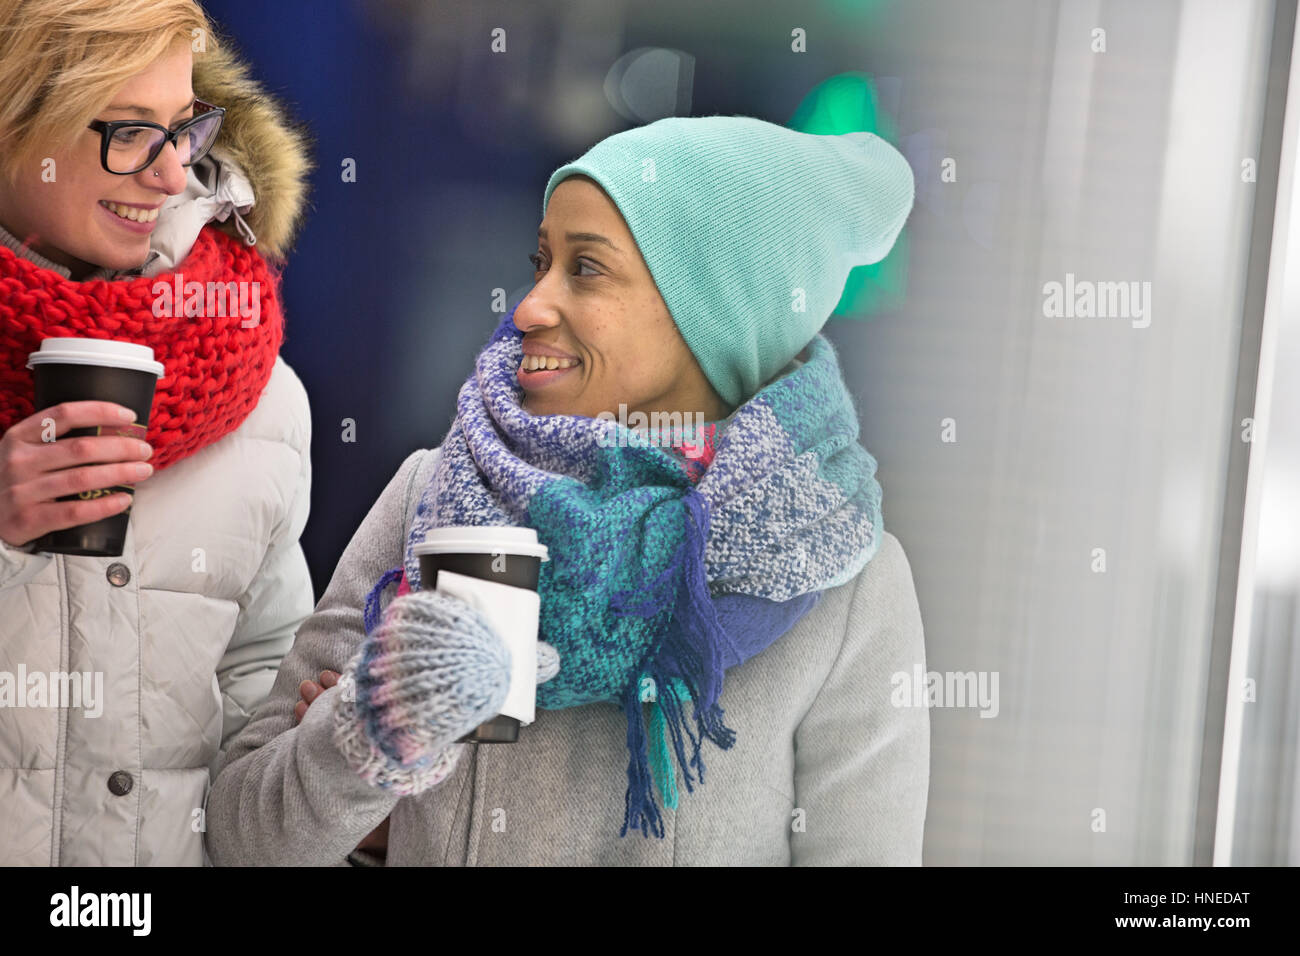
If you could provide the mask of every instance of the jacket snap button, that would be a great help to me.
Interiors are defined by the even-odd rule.
[[[123,796],[130,792],[133,786],[133,778],[131,774],[125,771],[116,771],[108,778],[108,787],[111,793],[117,796]]]
[[[123,564],[118,562],[114,562],[107,568],[106,575],[109,582],[116,587],[123,587],[129,582],[131,577],[129,569]]]

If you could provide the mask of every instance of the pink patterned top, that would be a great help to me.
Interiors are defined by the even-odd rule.
[[[669,447],[680,457],[692,483],[697,483],[706,471],[713,459],[721,436],[720,422],[711,422],[703,426],[703,441],[687,440],[684,436]]]

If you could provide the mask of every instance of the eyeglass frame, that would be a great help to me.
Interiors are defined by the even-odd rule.
[[[227,109],[196,99],[193,104],[196,114],[173,130],[156,123],[138,120],[102,121],[93,119],[86,128],[101,134],[101,165],[105,171],[113,175],[126,176],[135,175],[149,168],[169,143],[175,148],[180,135],[214,112],[220,114],[222,123]],[[112,136],[120,129],[130,127],[146,127],[161,131],[165,136],[153,156],[139,169],[128,172],[120,172],[110,169],[108,163],[108,153]],[[181,164],[187,168],[204,157],[213,146],[209,146],[202,154]],[[214,146],[221,127],[219,123],[217,133],[211,142]]]

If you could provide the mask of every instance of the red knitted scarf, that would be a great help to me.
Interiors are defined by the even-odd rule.
[[[151,461],[157,471],[192,454],[236,429],[254,409],[269,379],[284,336],[278,272],[256,250],[208,225],[201,231],[188,257],[171,273],[127,280],[78,282],[41,267],[0,246],[0,434],[34,412],[34,382],[26,360],[46,337],[93,337],[148,345],[166,370],[158,382],[146,436],[155,451]],[[198,303],[194,281],[207,291],[212,283],[247,282],[246,297],[253,291],[252,282],[258,282],[260,315],[254,327],[244,328],[237,294],[222,308],[211,308],[205,291],[199,314],[185,315],[187,303]],[[179,276],[187,293],[179,302],[155,294],[155,284],[162,282],[173,290]]]

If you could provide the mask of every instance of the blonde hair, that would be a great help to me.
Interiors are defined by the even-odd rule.
[[[0,0],[0,176],[14,184],[23,166],[39,163],[42,158],[70,145],[92,119],[107,106],[121,86],[183,39],[214,53],[218,39],[207,16],[195,0]]]

